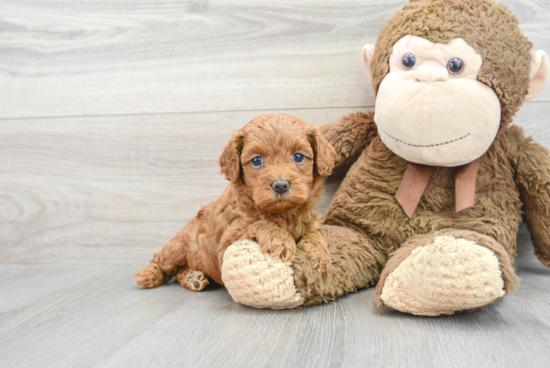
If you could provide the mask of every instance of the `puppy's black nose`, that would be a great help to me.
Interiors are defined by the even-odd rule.
[[[275,192],[279,194],[283,194],[288,190],[289,186],[289,182],[284,180],[277,180],[272,183],[272,187]]]

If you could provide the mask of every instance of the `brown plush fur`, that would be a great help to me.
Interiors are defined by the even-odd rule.
[[[529,81],[530,42],[519,31],[516,18],[503,6],[484,0],[417,0],[408,4],[387,22],[380,34],[372,65],[375,92],[389,70],[388,62],[393,43],[406,34],[423,37],[433,42],[446,42],[461,36],[483,56],[483,65],[478,79],[493,89],[502,104],[501,127],[491,147],[481,158],[474,206],[455,213],[454,168],[436,167],[412,219],[408,218],[394,197],[408,163],[390,151],[380,139],[371,112],[352,114],[335,123],[324,126],[320,129],[337,151],[335,171],[345,169],[352,164],[326,215],[324,227],[333,264],[328,275],[324,278],[309,265],[305,256],[300,250],[292,258],[296,288],[306,300],[305,305],[317,304],[374,284],[381,278],[377,299],[381,304],[380,293],[386,276],[408,256],[414,247],[426,245],[439,233],[475,241],[492,250],[498,258],[507,294],[518,282],[512,266],[516,253],[516,237],[523,209],[532,234],[536,254],[544,264],[550,265],[550,158],[546,149],[524,136],[522,129],[515,126],[508,127],[513,115],[524,101]]]
[[[136,281],[145,288],[158,287],[175,275],[181,285],[193,291],[202,290],[208,283],[209,278],[222,285],[221,269],[224,252],[231,243],[240,239],[254,239],[259,243],[263,251],[287,261],[299,249],[307,258],[315,270],[323,274],[329,271],[330,258],[319,221],[319,217],[312,209],[320,200],[324,179],[331,173],[334,163],[335,152],[315,126],[307,125],[297,118],[284,114],[260,115],[234,134],[220,158],[221,170],[231,182],[219,199],[202,208],[196,217],[192,219],[182,231],[155,255],[149,266],[142,269],[135,276]],[[272,182],[283,179],[289,182],[289,190],[283,194],[278,194],[273,190]],[[260,155],[265,163],[259,167],[253,167],[250,161]],[[305,156],[304,163],[293,162],[293,155],[298,152]]]
[[[550,158],[548,150],[536,142],[530,137],[525,138],[522,127],[511,126],[506,133],[510,143],[510,159],[515,170],[517,183],[520,189],[521,198],[523,203],[523,209],[533,242],[536,256],[546,266],[550,266]]]

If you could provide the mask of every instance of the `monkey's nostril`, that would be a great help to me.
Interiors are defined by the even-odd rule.
[[[289,186],[289,182],[284,180],[277,180],[272,183],[272,187],[275,192],[279,194],[283,194],[287,191],[288,191]]]

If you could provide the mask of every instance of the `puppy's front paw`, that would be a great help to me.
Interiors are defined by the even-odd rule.
[[[314,240],[304,240],[299,243],[298,246],[300,249],[304,250],[308,259],[311,263],[313,268],[317,269],[324,275],[328,274],[331,264],[331,259],[330,254],[327,247],[325,243],[317,242]]]
[[[287,235],[282,233],[274,236],[270,238],[258,239],[260,245],[263,253],[268,253],[274,257],[279,258],[285,262],[290,260],[291,256],[295,254],[296,250],[296,244],[294,239],[289,234]]]
[[[330,256],[327,252],[319,251],[308,254],[308,258],[312,264],[312,266],[320,271],[322,275],[327,275],[329,271],[331,265],[331,261]]]

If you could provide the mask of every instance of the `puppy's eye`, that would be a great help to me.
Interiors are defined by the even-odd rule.
[[[303,163],[305,158],[305,156],[299,153],[295,153],[293,156],[293,161],[296,163]]]
[[[416,64],[416,60],[415,56],[411,53],[408,53],[404,55],[402,60],[402,64],[405,69],[410,69],[414,68],[415,64]]]
[[[460,74],[464,69],[464,63],[462,59],[456,57],[448,61],[447,68],[449,72],[450,73],[454,75]]]
[[[263,165],[263,158],[259,156],[254,158],[250,161],[252,166],[255,167],[259,167]]]

